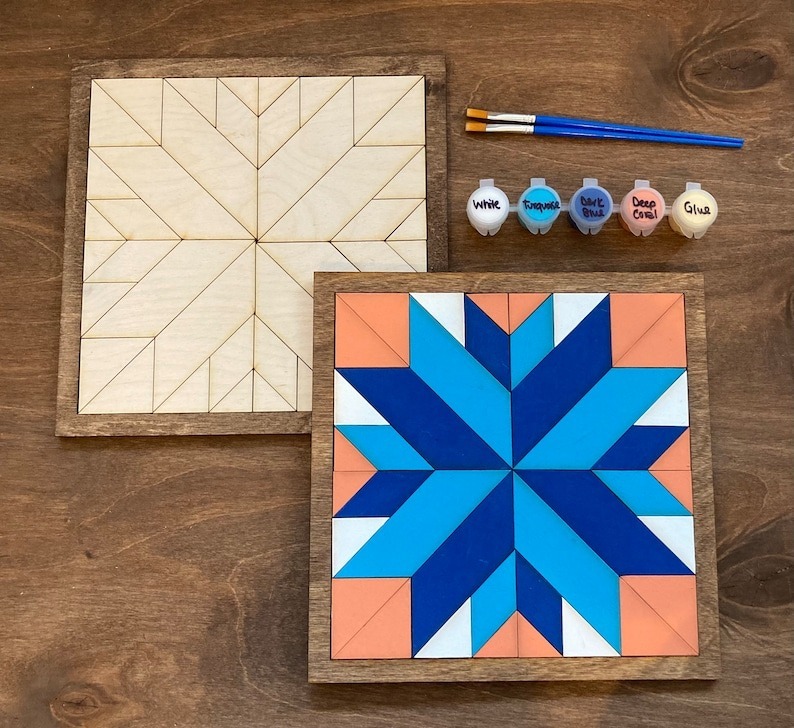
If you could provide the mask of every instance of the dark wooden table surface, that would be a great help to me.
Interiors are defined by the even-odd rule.
[[[527,725],[791,726],[794,646],[792,294],[794,250],[792,210],[792,7],[784,0],[601,2],[516,2],[493,0],[286,3],[245,0],[4,0],[0,5],[0,487],[0,727],[89,726],[423,726]],[[717,683],[492,684],[310,687],[306,683],[309,439],[303,436],[62,440],[53,437],[70,67],[78,60],[108,58],[438,52],[448,55],[451,269],[456,270],[705,271],[719,573],[723,674]],[[720,202],[720,220],[702,241],[687,241],[664,229],[648,239],[635,239],[611,223],[600,236],[585,239],[559,223],[545,238],[530,237],[511,220],[497,237],[485,240],[467,226],[463,205],[480,176],[494,177],[514,199],[532,176],[544,176],[568,196],[583,176],[596,176],[615,193],[628,190],[635,177],[648,177],[671,199],[687,180],[700,180]],[[744,151],[463,135],[462,110],[468,106],[573,114],[747,136]]]

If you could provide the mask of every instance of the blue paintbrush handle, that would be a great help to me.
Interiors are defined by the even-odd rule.
[[[679,138],[686,138],[703,141],[707,140],[727,142],[740,146],[744,142],[740,138],[697,133],[620,124],[568,117],[544,116],[537,115],[535,123],[544,126],[597,130],[607,132],[629,132],[636,135],[667,136]]]
[[[578,138],[625,140],[645,142],[666,143],[699,146],[737,148],[742,146],[742,140],[729,140],[694,137],[672,136],[668,135],[647,133],[639,134],[633,131],[614,131],[539,124],[534,124],[534,131],[527,131],[536,135]]]

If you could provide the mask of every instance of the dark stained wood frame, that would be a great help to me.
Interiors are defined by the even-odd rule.
[[[157,414],[120,414],[90,415],[77,413],[82,285],[90,89],[91,80],[97,78],[261,76],[352,75],[424,75],[426,80],[426,138],[428,270],[447,270],[447,149],[446,126],[446,70],[444,56],[406,55],[402,56],[321,56],[232,59],[189,59],[115,60],[83,64],[74,69],[72,80],[66,201],[65,236],[56,425],[56,436],[138,435],[199,435],[307,433],[311,431],[311,412]]]
[[[312,436],[312,463],[309,638],[309,679],[310,683],[527,680],[717,679],[719,672],[719,626],[705,326],[704,287],[702,274],[632,273],[575,273],[515,274],[502,273],[390,274],[315,274],[314,322],[314,426]],[[685,294],[696,553],[699,656],[595,658],[525,658],[330,660],[330,606],[334,329],[334,297],[337,292],[381,292],[531,292],[535,291],[574,292],[600,291],[631,292],[680,292]]]

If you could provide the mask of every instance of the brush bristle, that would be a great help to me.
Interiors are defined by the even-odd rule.
[[[472,108],[467,108],[467,117],[471,118],[480,119],[488,119],[488,111],[480,109]]]
[[[487,131],[485,123],[481,122],[467,121],[464,129],[468,132],[483,132]]]

